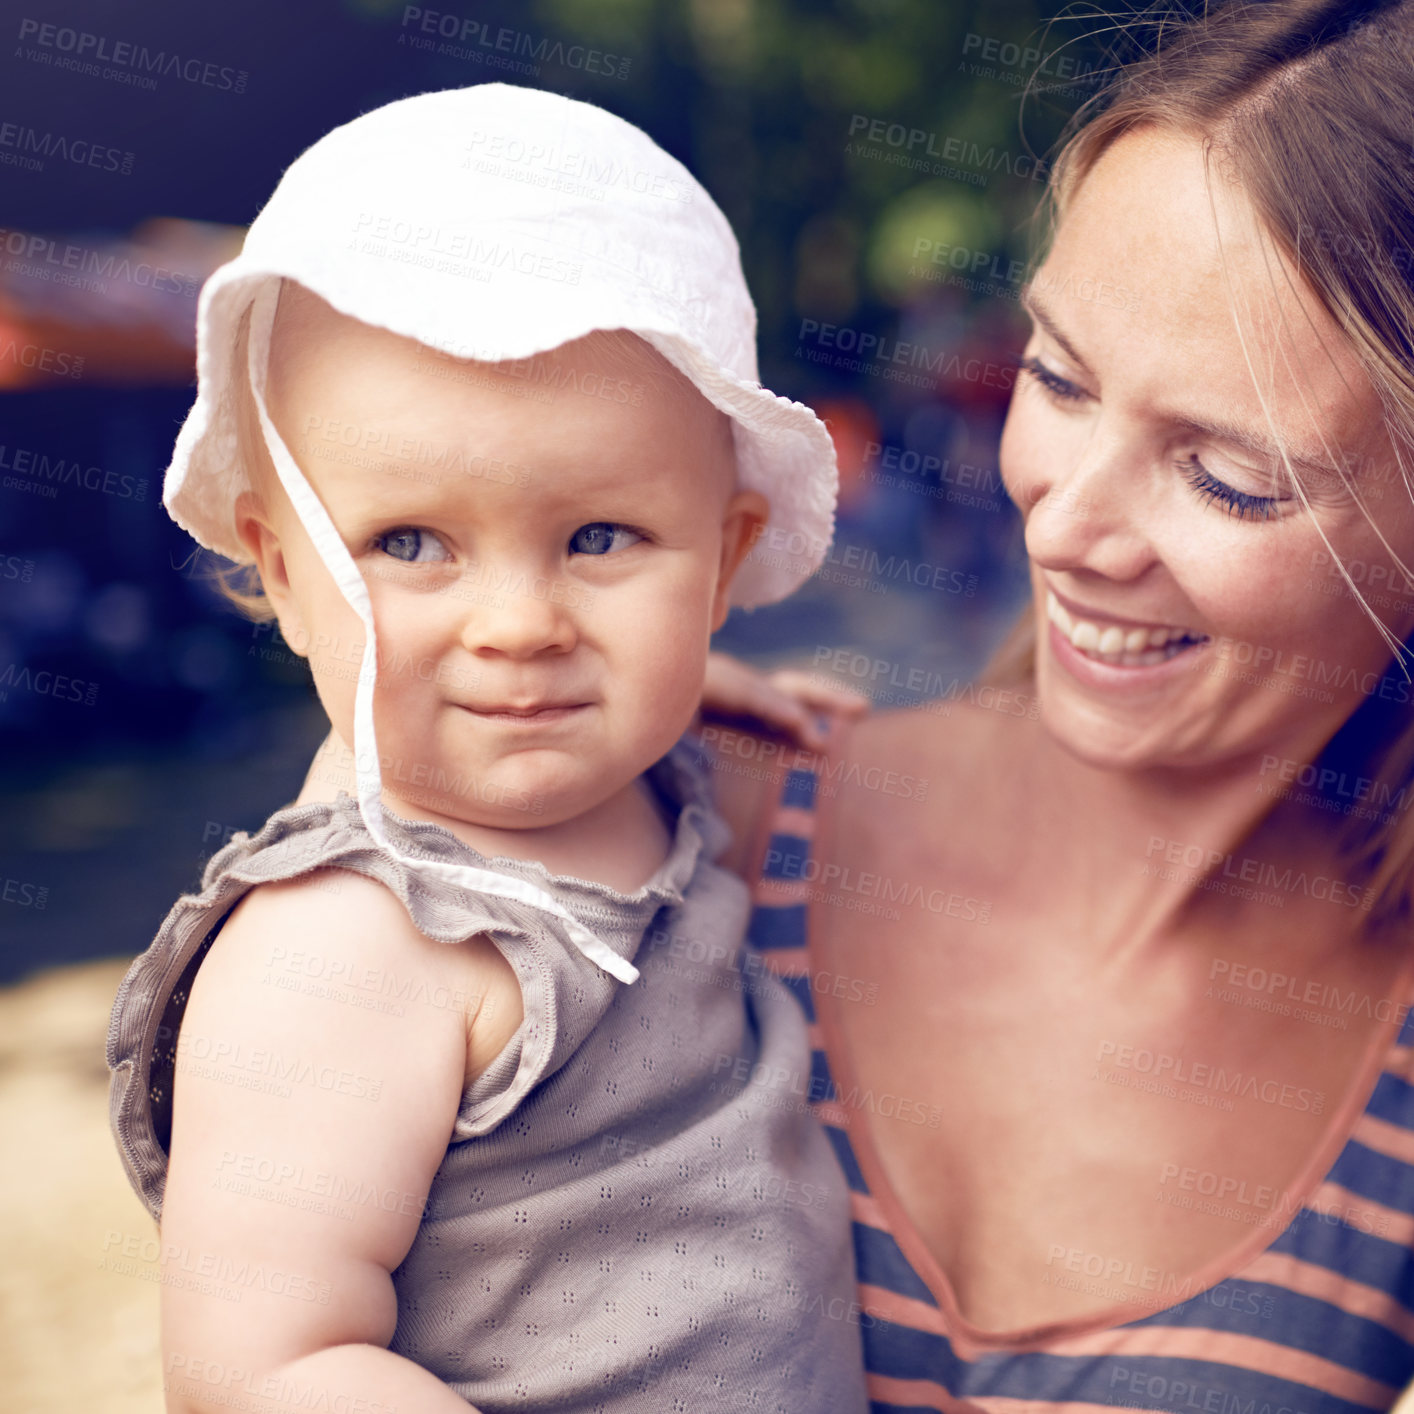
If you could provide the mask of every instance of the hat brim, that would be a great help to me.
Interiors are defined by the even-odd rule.
[[[832,538],[838,477],[834,445],[827,429],[811,408],[731,376],[666,320],[642,319],[609,325],[593,322],[591,309],[568,305],[558,325],[539,321],[531,333],[522,322],[488,318],[480,327],[502,331],[496,344],[477,347],[477,359],[490,362],[532,357],[604,327],[624,328],[644,339],[696,386],[704,397],[732,419],[740,488],[760,492],[771,506],[766,528],[733,579],[730,603],[747,608],[778,601],[796,590],[819,568]],[[163,503],[175,521],[204,547],[233,560],[245,559],[234,515],[238,495],[252,488],[238,435],[235,336],[241,317],[267,282],[290,278],[315,290],[341,313],[439,349],[453,347],[446,330],[418,325],[405,311],[412,306],[368,285],[349,293],[330,288],[319,272],[277,267],[241,255],[217,269],[204,284],[198,301],[197,396],[179,432],[164,482]]]

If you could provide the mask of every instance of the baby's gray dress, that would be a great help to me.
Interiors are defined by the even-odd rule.
[[[711,805],[699,748],[681,742],[648,775],[678,814],[670,856],[634,895],[506,859],[494,866],[546,887],[587,927],[641,970],[637,982],[622,985],[580,954],[557,919],[524,905],[417,878],[376,848],[351,797],[277,810],[255,837],[239,834],[206,864],[200,894],[182,896],[120,984],[107,1037],[112,1127],[129,1179],[152,1215],[161,1219],[177,1035],[193,975],[229,911],[252,886],[332,865],[370,875],[395,891],[424,935],[450,944],[484,930],[514,968],[524,995],[524,1022],[500,1056],[468,1086],[411,1249],[393,1275],[399,1315],[390,1348],[423,1366],[481,1409],[652,1414],[726,1407],[784,1414],[861,1414],[866,1407],[859,1327],[842,1316],[855,1307],[848,1188],[828,1140],[807,1107],[811,1063],[802,1010],[776,978],[737,971],[749,906],[746,885],[714,863],[729,834]],[[487,861],[440,826],[385,815],[387,831],[403,853],[486,867]],[[369,982],[346,988],[395,1006]]]

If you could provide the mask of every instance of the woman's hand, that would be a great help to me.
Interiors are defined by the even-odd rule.
[[[705,716],[752,719],[799,742],[805,748],[822,749],[826,738],[814,720],[817,713],[838,714],[855,720],[869,712],[870,699],[834,680],[796,669],[785,669],[766,674],[726,654],[709,652],[701,707]]]

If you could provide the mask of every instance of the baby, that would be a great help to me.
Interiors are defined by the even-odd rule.
[[[704,190],[640,131],[596,108],[543,92],[491,84],[401,99],[333,131],[292,164],[234,260],[210,277],[199,304],[197,401],[179,435],[163,501],[198,541],[250,569],[245,605],[307,659],[332,731],[298,800],[220,850],[125,976],[110,1019],[111,1123],[131,1183],[161,1226],[164,1372],[169,1414],[232,1408],[370,1414],[479,1410],[862,1412],[865,1403],[845,1178],[803,1099],[811,1069],[803,1015],[782,984],[737,970],[749,899],[743,884],[713,861],[729,842],[695,752],[679,741],[699,701],[710,637],[729,609],[786,595],[816,564],[752,558],[763,525],[820,546],[830,540],[835,464],[819,419],[755,382],[754,315],[729,227]]]

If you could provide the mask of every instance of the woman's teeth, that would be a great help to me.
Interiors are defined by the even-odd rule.
[[[1093,622],[1073,617],[1054,595],[1047,591],[1047,611],[1049,619],[1080,653],[1107,664],[1126,667],[1144,667],[1158,664],[1205,640],[1205,636],[1190,633],[1186,630],[1161,626],[1125,629],[1115,625],[1101,627]]]

